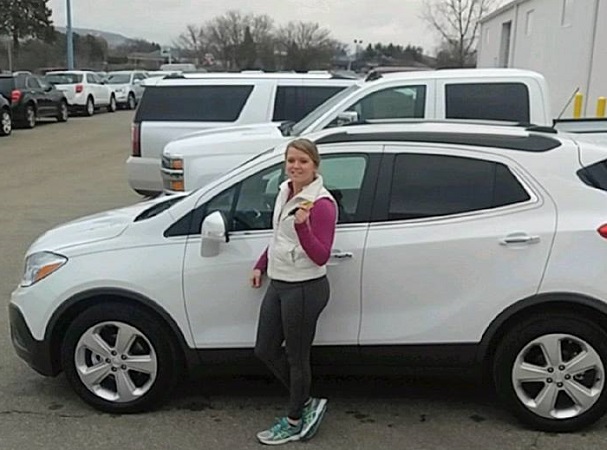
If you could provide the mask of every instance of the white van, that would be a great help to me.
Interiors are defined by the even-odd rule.
[[[260,73],[256,74],[238,73],[210,73],[206,74],[187,74],[149,79],[144,82],[145,89],[132,125],[132,152],[127,161],[128,182],[133,189],[143,195],[153,195],[162,192],[162,179],[160,173],[160,160],[162,151],[167,143],[177,138],[197,131],[267,122],[280,123],[286,121],[296,122],[331,97],[354,83],[355,79],[342,77],[328,73],[312,75],[308,74]]]

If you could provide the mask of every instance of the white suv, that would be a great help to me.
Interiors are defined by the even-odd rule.
[[[391,124],[331,129],[312,135],[323,153],[321,171],[339,206],[339,221],[328,273],[331,284],[331,301],[321,317],[313,353],[314,364],[346,367],[374,364],[475,368],[490,374],[503,401],[520,419],[539,429],[557,431],[577,430],[600,418],[607,408],[606,370],[607,366],[607,222],[604,211],[607,192],[607,150],[588,144],[579,144],[564,135],[536,132],[514,127],[461,124]],[[76,392],[88,403],[101,410],[118,413],[146,410],[166,397],[181,368],[222,361],[236,366],[254,361],[253,350],[258,310],[263,291],[250,288],[247,278],[251,268],[270,240],[272,208],[283,175],[284,145],[260,155],[192,194],[164,197],[76,221],[47,232],[28,249],[22,284],[13,292],[9,308],[12,340],[18,354],[40,373],[53,376],[63,370]]]
[[[128,182],[135,191],[144,195],[155,195],[163,190],[160,166],[161,153],[167,143],[179,137],[198,131],[245,125],[261,122],[270,122],[297,121],[335,94],[354,83],[355,79],[344,78],[327,72],[323,74],[260,73],[231,73],[186,74],[161,78],[150,78],[144,82],[145,90],[135,116],[132,128],[132,152],[127,161]]]
[[[107,108],[108,112],[115,112],[117,108],[117,104],[116,95],[113,88],[107,85],[95,72],[87,71],[74,70],[72,71],[58,71],[46,72],[45,77],[46,81],[56,86],[56,88],[64,92],[69,106],[70,110],[83,112],[88,116],[93,116],[96,110],[102,107]]]

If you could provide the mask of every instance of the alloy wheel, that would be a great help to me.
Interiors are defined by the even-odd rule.
[[[585,413],[598,401],[604,388],[605,370],[599,354],[589,343],[578,337],[567,334],[547,334],[537,338],[524,347],[516,357],[512,370],[512,381],[516,395],[521,403],[534,414],[550,419],[568,419],[577,417]]]
[[[74,362],[77,374],[86,388],[98,397],[104,400],[117,403],[124,403],[131,402],[145,395],[153,386],[158,373],[158,358],[154,348],[146,336],[138,329],[125,323],[112,321],[100,323],[88,329],[79,339],[75,349]]]
[[[12,122],[11,117],[8,111],[2,111],[1,116],[0,126],[1,126],[2,135],[9,135],[12,131]]]

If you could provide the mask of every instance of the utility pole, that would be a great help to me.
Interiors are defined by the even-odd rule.
[[[73,70],[74,68],[73,40],[72,28],[71,7],[71,0],[66,0],[67,27],[66,32],[67,30],[67,60],[68,70]]]

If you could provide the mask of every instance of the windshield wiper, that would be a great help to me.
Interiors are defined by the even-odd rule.
[[[295,121],[284,121],[278,127],[281,132],[283,136],[291,136],[293,127],[296,123]]]

